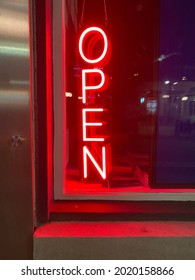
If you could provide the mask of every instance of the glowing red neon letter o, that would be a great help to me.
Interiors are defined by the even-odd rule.
[[[105,33],[101,28],[95,27],[89,27],[91,28],[87,28],[81,35],[79,41],[79,50],[80,54],[83,59],[84,60],[89,63],[97,63],[101,61],[105,56],[107,52],[108,46],[108,41]],[[83,52],[83,41],[86,35],[90,32],[95,32],[93,31],[98,32],[102,35],[104,42],[104,48],[102,53],[98,58],[94,59],[90,59],[85,56]]]

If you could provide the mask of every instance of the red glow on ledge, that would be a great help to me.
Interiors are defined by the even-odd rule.
[[[191,236],[191,237],[195,236],[195,222],[167,222],[146,222],[140,221],[142,222],[70,222],[65,222],[61,223],[59,222],[55,222],[38,227],[35,232],[34,236],[35,238],[48,237],[168,237]]]

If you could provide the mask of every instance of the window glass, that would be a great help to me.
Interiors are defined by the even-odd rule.
[[[193,1],[164,0],[160,1],[152,0],[109,0],[103,1],[65,0],[60,4],[53,0],[53,77],[54,81],[53,94],[54,144],[53,148],[54,160],[54,199],[71,198],[114,199],[127,197],[133,193],[144,193],[153,192],[165,186],[180,188],[183,184],[187,186],[194,183],[195,179],[194,141],[195,119],[195,76],[194,65],[195,21],[193,17]]]
[[[184,184],[195,184],[195,141],[194,143],[195,129],[194,107],[195,101],[195,36],[194,1],[190,0],[185,1],[167,0],[161,1],[160,10],[160,51],[158,59],[159,63],[159,83],[158,88],[159,92],[158,99],[158,116],[157,120],[158,132],[157,137],[156,180],[157,184]]]

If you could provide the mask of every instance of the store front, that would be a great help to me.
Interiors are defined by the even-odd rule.
[[[47,3],[46,24],[50,32],[46,32],[47,48],[46,70],[48,75],[47,80],[47,120],[48,166],[51,171],[48,178],[49,191],[52,195],[51,211],[58,211],[56,207],[75,200],[100,201],[125,201],[138,200],[137,195],[143,200],[168,200],[172,197],[179,201],[183,201],[185,196],[194,201],[194,151],[193,96],[194,81],[193,70],[193,54],[192,50],[193,42],[193,35],[189,34],[193,21],[191,12],[193,4],[190,0],[183,17],[185,3],[175,5],[173,22],[169,1],[150,1],[146,4],[138,1],[124,1],[118,10],[119,1],[114,1],[67,1]]]
[[[124,242],[124,237],[142,238],[137,241],[140,253],[146,237],[150,237],[149,244],[154,244],[156,252],[146,257],[156,257],[160,240],[154,242],[153,237],[170,238],[168,258],[175,249],[174,237],[194,237],[195,191],[195,122],[194,118],[195,86],[195,56],[194,51],[195,39],[194,2],[190,0],[184,1],[152,0],[148,1],[140,0],[87,0],[58,0],[32,1],[18,0],[15,12],[22,19],[22,11],[30,32],[26,34],[21,61],[16,51],[16,60],[7,59],[0,47],[0,59],[14,68],[9,68],[7,84],[8,89],[15,87],[20,93],[16,98],[15,105],[19,115],[17,124],[11,124],[11,137],[10,162],[1,170],[6,170],[19,159],[15,154],[20,153],[19,169],[15,174],[15,182],[20,174],[19,183],[25,177],[26,191],[29,195],[27,204],[32,203],[28,212],[31,218],[24,221],[32,227],[27,236],[34,232],[34,256],[44,258],[45,243],[52,254],[56,249],[54,242],[60,249],[61,239],[65,248],[72,237],[76,235],[79,247],[96,246],[86,239],[88,245],[82,246],[82,237],[94,237],[101,248],[107,250],[106,258],[113,258],[104,242],[100,238],[110,237],[110,247],[114,241],[122,248],[134,246],[134,239]],[[75,249],[73,240],[70,258],[74,258]],[[4,95],[1,95],[1,103],[5,110]],[[181,244],[185,245],[190,239],[182,239]],[[92,234],[92,229],[97,227],[96,236]],[[11,9],[9,5],[4,3],[6,11]],[[11,192],[13,182],[6,182],[10,187]],[[22,39],[17,37],[15,51],[18,43]],[[113,236],[107,233],[109,228],[113,232]],[[21,171],[29,169],[26,176]],[[19,184],[18,188],[21,192],[24,187]],[[48,243],[48,237],[56,239]],[[129,258],[127,249],[124,258]],[[21,72],[17,70],[16,64],[20,66]],[[5,84],[5,78],[2,83],[2,91]],[[5,107],[8,114],[11,107]],[[14,33],[9,43],[14,41]],[[185,231],[189,225],[191,231]],[[123,258],[120,252],[117,258]],[[8,126],[5,121],[3,129]],[[92,257],[94,253],[86,253]],[[186,257],[182,252],[180,257]],[[178,228],[175,221],[180,223]],[[2,67],[2,74],[6,70]],[[157,227],[163,231],[156,231]],[[138,256],[135,249],[134,256]],[[100,220],[105,226],[99,224]],[[64,258],[63,251],[60,256]]]

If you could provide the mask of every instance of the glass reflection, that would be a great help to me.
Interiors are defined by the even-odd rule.
[[[91,168],[90,175],[91,182],[87,184],[83,184],[83,189],[96,192],[101,189],[105,192],[105,186],[115,190],[119,189],[130,190],[148,187],[151,161],[151,153],[152,141],[155,131],[155,118],[157,110],[157,91],[153,84],[156,77],[156,63],[155,59],[157,56],[156,37],[158,25],[156,15],[158,8],[156,0],[151,0],[146,3],[135,0],[123,0],[122,3],[118,0],[106,0],[106,8],[103,1],[82,1],[80,0],[76,2],[72,1],[73,8],[70,5],[70,1],[65,1],[66,5],[66,36],[68,39],[66,42],[66,69],[68,69],[66,75],[67,85],[66,92],[71,92],[71,98],[66,98],[67,114],[67,174],[66,191],[72,191],[71,187],[78,191],[83,178],[82,174],[81,137],[81,107],[82,101],[79,87],[83,65],[79,55],[77,45],[79,36],[84,28],[91,26],[98,26],[102,28],[108,36],[112,46],[112,52],[110,62],[106,65],[100,66],[100,70],[104,71],[107,75],[109,80],[109,87],[104,91],[99,91],[98,94],[90,93],[89,98],[89,103],[96,107],[100,106],[107,109],[106,114],[101,119],[97,119],[96,122],[103,122],[107,121],[107,126],[103,125],[101,130],[99,130],[101,134],[110,136],[107,144],[112,155],[111,171],[106,182],[91,179],[95,177],[93,168]],[[75,15],[72,11],[76,11]]]
[[[195,143],[194,139],[195,133],[195,114],[194,110],[195,106],[195,29],[194,11],[195,5],[194,1],[190,0],[185,1],[167,0],[162,0],[160,7],[161,14],[160,27],[160,55],[158,59],[159,63],[158,108],[157,127],[158,127],[157,144],[156,183],[161,185],[176,184],[185,184],[185,186],[195,183]]]

